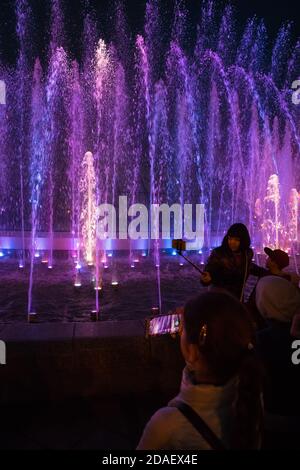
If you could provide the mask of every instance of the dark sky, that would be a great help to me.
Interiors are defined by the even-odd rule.
[[[238,24],[238,28],[242,28],[248,18],[254,15],[264,18],[270,37],[273,38],[283,22],[290,21],[294,22],[293,31],[293,38],[300,36],[300,9],[299,0],[284,0],[280,2],[261,0],[232,0],[228,2],[236,7],[236,17]],[[15,2],[11,0],[0,0],[0,43],[1,59],[6,63],[13,63],[17,55],[17,45],[15,30]],[[83,5],[87,0],[62,0],[66,19],[67,36],[69,40],[69,46],[74,56],[79,54]],[[34,14],[34,25],[35,35],[34,42],[40,45],[39,56],[44,54],[48,40],[47,33],[49,26],[50,0],[31,0],[30,4]],[[111,18],[113,14],[113,0],[90,0],[89,2],[95,11],[101,30],[105,39],[110,39]],[[146,0],[125,0],[126,11],[131,29],[134,33],[142,32]],[[199,17],[202,0],[184,0],[189,9],[191,21],[195,23]],[[174,0],[163,0],[165,11],[170,17]],[[223,5],[227,2],[221,0],[217,3]]]

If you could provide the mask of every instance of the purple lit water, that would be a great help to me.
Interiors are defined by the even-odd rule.
[[[102,291],[93,290],[96,284],[94,280],[95,272],[94,268],[85,266],[80,272],[81,287],[75,289],[74,261],[67,254],[61,254],[59,259],[55,259],[55,267],[49,272],[47,265],[42,263],[40,259],[35,266],[35,282],[33,286],[33,310],[38,313],[38,322],[52,322],[91,321],[91,312],[95,310],[100,312],[100,320],[121,320],[149,318],[153,314],[152,308],[157,306],[157,278],[152,258],[145,258],[142,262],[136,263],[134,269],[128,269],[128,259],[126,255],[120,256],[116,260],[119,284],[117,290],[111,285],[112,273],[112,262],[108,261],[109,269],[103,269],[102,284]],[[188,265],[182,258],[161,253],[160,260],[160,275],[163,312],[167,312],[185,304],[188,299],[197,295],[202,289],[199,278],[199,273]],[[27,322],[27,308],[29,263],[24,270],[17,270],[16,259],[0,259],[0,296],[1,300],[0,309],[0,323],[10,323]],[[300,256],[291,257],[290,270],[296,272],[295,260],[300,268]],[[199,266],[202,258],[206,259],[207,253],[202,254],[190,257]],[[255,261],[264,266],[266,255],[257,255]],[[99,295],[98,304],[95,309],[95,292]]]
[[[276,38],[271,41],[263,21],[251,17],[240,34],[236,31],[237,13],[228,5],[222,10],[219,2],[203,1],[195,41],[189,35],[191,17],[182,2],[175,2],[173,17],[167,27],[164,16],[164,1],[150,0],[146,4],[144,28],[134,37],[128,26],[123,6],[117,4],[111,42],[102,37],[93,13],[87,6],[83,24],[81,56],[74,60],[67,46],[68,42],[61,0],[51,0],[50,38],[45,61],[33,56],[33,17],[28,0],[16,0],[16,30],[19,46],[16,65],[9,69],[0,63],[0,78],[7,82],[7,106],[0,108],[0,235],[20,234],[21,244],[18,248],[20,265],[30,262],[21,276],[28,276],[28,311],[35,309],[41,267],[35,253],[37,240],[42,231],[49,242],[48,267],[42,276],[58,276],[55,266],[54,243],[60,232],[70,233],[70,253],[76,254],[77,265],[85,265],[86,252],[93,257],[95,284],[102,283],[102,257],[106,257],[109,246],[102,252],[97,252],[91,227],[95,216],[87,209],[103,203],[117,204],[120,195],[127,195],[129,207],[133,203],[205,204],[205,246],[209,247],[220,242],[229,225],[234,222],[244,222],[249,227],[254,246],[260,249],[265,245],[298,251],[300,234],[299,207],[300,173],[300,107],[292,103],[292,83],[300,75],[300,40],[294,45],[289,23],[281,27]],[[148,253],[147,268],[149,280],[154,276],[155,295],[151,302],[165,309],[164,268],[161,262],[161,246],[158,241]],[[123,278],[117,256],[105,276],[116,282]],[[128,252],[122,259],[130,273],[137,254],[129,243]],[[62,269],[72,279],[78,273],[75,264]],[[103,303],[96,290],[94,305],[97,311]],[[16,247],[0,238],[0,249]],[[92,194],[86,194],[86,183],[92,176]],[[92,153],[91,165],[84,165],[86,152]],[[30,245],[25,247],[25,235],[30,232]],[[90,221],[87,228],[85,216],[88,212]],[[12,260],[7,265],[15,273]]]
[[[74,288],[74,267],[71,259],[56,259],[54,268],[49,272],[47,265],[40,263],[35,265],[35,282],[33,286],[33,310],[38,313],[38,321],[42,322],[63,321],[90,321],[92,310],[99,310],[101,320],[111,320],[144,319],[152,315],[151,309],[157,306],[157,280],[152,260],[148,259],[141,263],[137,263],[134,269],[128,269],[128,259],[125,255],[117,259],[119,286],[115,290],[111,284],[112,266],[104,270],[103,277],[103,288],[100,292],[94,290],[95,282],[93,282],[94,272],[93,268],[86,267],[81,270],[80,275],[81,287]],[[29,266],[22,270],[17,270],[15,260],[0,261],[0,296],[1,300],[0,313],[0,323],[27,322],[27,301]],[[187,266],[179,266],[179,257],[162,255],[160,274],[164,313],[184,304],[187,298],[197,295],[201,288],[198,274]],[[95,291],[99,294],[99,303],[95,309]]]

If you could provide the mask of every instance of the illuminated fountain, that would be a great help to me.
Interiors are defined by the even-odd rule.
[[[262,227],[265,234],[264,240],[264,245],[269,246],[275,248],[279,248],[279,233],[282,229],[282,226],[280,222],[280,196],[279,179],[277,175],[273,175],[269,178],[266,197],[264,198],[265,214],[265,219]]]
[[[284,200],[280,191],[280,183],[277,175],[272,175],[269,179],[265,197],[263,203],[257,198],[255,208],[256,221],[262,221],[260,225],[262,229],[263,239],[263,246],[268,246],[274,248],[280,248],[289,251],[298,244],[299,238],[298,229],[299,207],[299,195],[295,187],[290,190],[288,200]]]
[[[42,78],[42,69],[39,61],[37,60],[35,64],[33,80],[32,103],[32,111],[31,124],[32,134],[31,139],[32,145],[30,151],[31,159],[30,168],[31,182],[31,224],[32,228],[31,233],[30,266],[29,288],[28,299],[28,314],[32,313],[32,298],[33,276],[34,263],[36,256],[36,234],[38,226],[39,209],[42,184],[44,180],[43,176],[44,166],[45,150],[42,137],[43,133],[43,118],[44,95],[41,82]]]
[[[298,237],[299,215],[299,202],[300,196],[295,188],[292,188],[290,192],[289,209],[288,215],[289,221],[288,227],[289,241],[290,243],[297,242],[298,242]]]
[[[81,213],[80,217],[81,227],[81,237],[83,248],[85,261],[86,261],[88,265],[93,265],[95,261],[96,241],[96,182],[93,158],[93,154],[91,152],[87,152],[84,157],[81,167],[80,192]]]
[[[96,293],[96,312],[100,311],[98,295],[102,287],[102,270],[110,274],[110,284],[121,281],[118,272],[118,253],[125,252],[130,271],[135,272],[149,256],[156,279],[156,294],[152,304],[162,309],[163,297],[160,279],[162,251],[171,249],[171,240],[150,240],[151,214],[146,237],[136,240],[126,238],[123,227],[116,225],[117,240],[96,241],[97,206],[104,203],[115,205],[120,196],[127,196],[128,205],[143,204],[148,208],[152,204],[204,204],[205,228],[204,250],[219,244],[230,223],[241,221],[249,227],[254,247],[259,250],[265,245],[287,249],[296,254],[299,248],[300,135],[299,131],[300,107],[292,103],[290,85],[298,76],[300,42],[292,45],[289,25],[282,26],[269,54],[265,24],[256,18],[249,19],[241,36],[235,35],[235,12],[229,5],[221,12],[217,2],[204,0],[195,38],[189,38],[189,16],[182,2],[175,2],[174,14],[168,29],[163,26],[162,2],[151,0],[147,2],[144,28],[135,38],[131,37],[122,5],[116,7],[114,35],[109,43],[98,33],[93,14],[89,11],[84,19],[81,54],[75,61],[69,49],[60,0],[52,0],[49,44],[46,57],[33,59],[31,46],[34,36],[32,14],[27,0],[16,0],[18,51],[15,67],[0,66],[0,79],[6,80],[7,106],[0,105],[0,249],[4,259],[8,250],[17,250],[20,267],[29,268],[28,313],[33,309],[35,268],[41,261],[55,272],[55,252],[71,253],[77,286],[83,282],[80,270],[89,265]],[[202,263],[207,254],[200,253]]]

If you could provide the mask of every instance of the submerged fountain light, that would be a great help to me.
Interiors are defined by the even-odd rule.
[[[99,311],[97,310],[92,310],[91,312],[90,319],[91,317],[91,321],[98,321],[99,319]]]
[[[82,285],[80,276],[78,270],[76,273],[74,285],[75,288],[80,288]]]
[[[19,263],[19,268],[22,269],[24,268],[24,263],[25,262],[21,261]]]
[[[173,256],[176,256],[177,255],[177,251],[175,250],[173,250],[172,253]]]
[[[153,316],[158,315],[159,315],[160,311],[159,307],[156,306],[151,308],[151,313]]]
[[[37,321],[38,316],[36,312],[29,312],[28,315],[28,321],[29,323],[33,323]]]
[[[98,279],[98,280],[97,282],[95,277],[94,276],[93,282],[95,283],[94,288],[95,291],[101,291],[102,289],[102,279]]]
[[[0,258],[3,257],[4,257],[4,252],[2,251],[0,251]]]

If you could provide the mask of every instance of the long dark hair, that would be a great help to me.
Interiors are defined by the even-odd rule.
[[[228,244],[228,237],[238,237],[240,240],[240,249],[242,252],[247,251],[250,247],[251,241],[249,232],[247,228],[244,224],[240,223],[235,223],[228,229],[227,233],[223,239],[222,244],[222,248],[230,252]]]
[[[237,400],[235,404],[235,415],[236,421],[233,433],[231,437],[232,441],[231,447],[237,449],[258,448],[258,437],[261,436],[262,412],[261,396],[262,390],[262,368],[253,348],[254,331],[247,311],[241,303],[231,295],[223,292],[212,291],[204,293],[186,303],[184,311],[184,325],[187,341],[197,345],[215,379],[217,385],[223,385],[236,375],[239,380]],[[205,342],[202,336],[203,329],[205,329]]]

